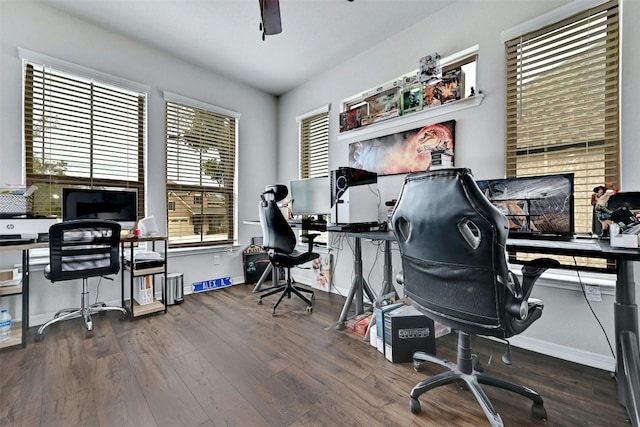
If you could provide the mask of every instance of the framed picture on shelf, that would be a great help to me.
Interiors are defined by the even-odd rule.
[[[407,86],[402,89],[401,98],[401,104],[402,108],[401,113],[404,115],[412,112],[421,110],[423,106],[422,84],[418,83],[413,85]]]
[[[437,79],[438,79],[441,73],[440,55],[436,52],[433,53],[420,58],[419,65],[418,78],[421,83],[428,83]]]
[[[369,106],[370,123],[399,115],[399,87],[395,86],[379,92],[364,99]]]
[[[365,118],[369,116],[369,105],[366,103],[361,103],[344,112],[340,113],[340,132],[346,131],[361,127],[364,123]]]
[[[461,99],[464,93],[464,74],[460,68],[456,68],[447,72],[441,79],[433,84],[429,84],[425,86],[424,99],[423,106],[429,106],[440,105]]]

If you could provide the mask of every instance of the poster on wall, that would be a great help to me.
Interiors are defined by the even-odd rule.
[[[420,128],[349,144],[349,167],[367,170],[382,175],[389,175],[429,170],[432,165],[432,158],[431,153],[435,151],[454,153],[455,139],[455,119],[441,123],[428,125]]]

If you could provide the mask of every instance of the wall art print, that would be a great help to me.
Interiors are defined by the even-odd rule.
[[[382,175],[389,175],[430,170],[432,162],[431,152],[444,150],[454,153],[455,137],[455,120],[429,125],[420,128],[349,144],[349,167],[367,170]]]

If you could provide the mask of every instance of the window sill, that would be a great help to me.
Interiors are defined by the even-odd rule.
[[[383,131],[389,132],[400,131],[400,127],[404,127],[405,125],[423,121],[430,118],[478,106],[483,102],[484,94],[477,94],[477,95],[442,105],[438,106],[429,107],[417,112],[402,116],[391,118],[377,123],[373,123],[364,127],[348,131],[342,132],[337,135],[337,140],[343,140],[365,136]]]

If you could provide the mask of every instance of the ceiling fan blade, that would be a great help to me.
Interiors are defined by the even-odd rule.
[[[259,0],[263,27],[263,34],[268,35],[278,34],[282,32],[280,12],[279,4],[279,0]]]

